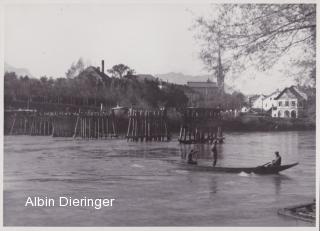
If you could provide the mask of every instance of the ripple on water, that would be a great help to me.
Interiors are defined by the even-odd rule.
[[[239,173],[238,176],[246,177],[250,177],[250,172],[249,174],[245,172],[243,172],[243,171]]]
[[[280,152],[284,164],[298,161],[299,165],[278,175],[268,175],[264,176],[244,173],[236,174],[225,174],[190,170],[181,165],[181,159],[190,149],[191,145],[179,145],[176,141],[164,142],[136,143],[118,139],[89,141],[68,139],[55,139],[48,137],[11,136],[4,139],[4,225],[54,226],[60,225],[75,226],[83,225],[88,226],[126,226],[151,226],[155,225],[168,226],[310,226],[310,224],[279,217],[276,211],[280,208],[312,200],[315,196],[315,132],[269,132],[239,133],[225,133],[226,139],[225,144],[218,145],[219,156],[217,166],[240,167],[257,166],[272,160],[275,149]],[[65,194],[73,197],[82,196],[84,192],[87,197],[112,196],[118,198],[119,204],[110,210],[98,210],[57,209],[29,210],[21,206],[27,193],[33,195],[45,194],[49,195]],[[212,161],[209,145],[194,146],[199,149],[199,164],[211,165]]]

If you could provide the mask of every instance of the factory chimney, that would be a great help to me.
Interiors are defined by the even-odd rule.
[[[101,63],[101,72],[104,73],[104,60],[102,60]]]

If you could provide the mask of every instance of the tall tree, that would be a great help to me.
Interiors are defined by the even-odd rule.
[[[216,74],[218,85],[223,88],[225,74],[229,69],[231,64],[229,60],[225,58],[226,52],[226,48],[225,44],[223,40],[222,33],[224,29],[224,25],[221,24],[219,18],[213,18],[208,20],[203,17],[201,17],[196,20],[196,28],[198,31],[197,38],[202,41],[200,53],[200,57],[204,64],[207,70],[212,72]]]
[[[196,21],[196,26],[198,37],[202,43],[201,57],[205,64],[211,68],[217,65],[217,55],[219,48],[225,52],[225,61],[227,68],[236,64],[244,65],[249,63],[254,64],[260,69],[265,70],[270,68],[286,55],[292,57],[291,65],[301,65],[308,74],[309,77],[315,79],[315,58],[316,36],[316,4],[311,4],[222,4],[218,5],[214,5],[214,13],[208,17],[199,17]],[[214,64],[210,63],[214,60]]]

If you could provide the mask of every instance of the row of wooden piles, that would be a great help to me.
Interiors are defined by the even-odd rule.
[[[184,110],[183,117],[183,121],[186,123],[201,121],[205,120],[206,121],[218,121],[222,119],[221,113],[221,109],[217,108],[197,108],[189,107]]]
[[[116,119],[115,117],[111,115],[112,116],[102,113],[93,113],[92,115],[80,116],[77,117],[76,124],[75,124],[73,137],[80,137],[84,139],[105,139],[108,137],[116,137],[118,136],[118,132],[116,128]]]
[[[215,140],[220,141],[218,142],[223,142],[224,137],[223,136],[221,122],[222,117],[221,116],[221,109],[217,108],[196,108],[190,107],[185,109],[183,116],[182,124],[180,128],[179,138],[179,142],[187,144],[196,143],[204,143],[211,142]]]
[[[5,120],[4,135],[21,135],[42,136],[65,137],[70,137],[86,139],[103,139],[109,137],[114,137],[118,136],[117,123],[115,116],[111,114],[97,112],[77,113],[52,112],[42,113],[35,113],[18,112],[14,113],[5,113]]]
[[[4,130],[5,135],[28,135],[37,136],[35,135],[47,136],[52,134],[53,124],[53,117],[49,116],[39,116],[34,114],[30,115],[26,114],[18,115],[16,114],[12,116],[5,118],[5,132]]]
[[[181,126],[179,136],[179,142],[188,144],[189,143],[210,143],[213,141],[217,140],[218,142],[222,142],[224,138],[222,129],[220,126],[216,127],[207,127],[201,128],[189,126]]]
[[[128,141],[166,141],[170,140],[170,137],[168,129],[167,120],[167,113],[165,109],[154,111],[150,111],[134,109],[131,108],[129,111],[129,122],[126,137]]]

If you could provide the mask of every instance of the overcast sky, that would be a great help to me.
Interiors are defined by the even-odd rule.
[[[56,77],[64,77],[66,71],[72,63],[81,57],[89,64],[99,66],[101,59],[105,60],[107,70],[113,64],[123,63],[134,69],[139,73],[160,74],[170,72],[180,72],[193,75],[208,74],[203,68],[202,64],[198,57],[199,48],[190,29],[194,18],[193,13],[199,16],[208,12],[209,4],[141,4],[83,5],[52,5],[44,4],[32,5],[13,5],[5,7],[5,61],[15,67],[26,68],[36,77],[44,75]],[[281,77],[281,73],[275,71],[271,73],[258,73],[253,70],[249,70],[233,82],[227,81],[245,93],[269,93],[278,88],[284,87],[293,83],[290,79]]]

